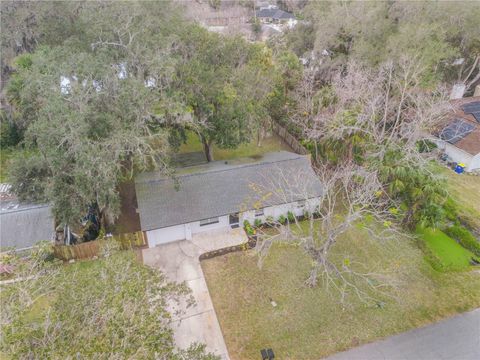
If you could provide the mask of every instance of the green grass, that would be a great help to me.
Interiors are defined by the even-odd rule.
[[[480,232],[480,177],[466,173],[462,174],[457,174],[452,170],[442,166],[438,166],[438,171],[446,177],[449,193],[459,206],[460,216],[468,222],[468,224],[475,228]]]
[[[278,136],[273,135],[262,140],[260,148],[257,144],[256,140],[253,140],[249,143],[241,145],[234,149],[222,149],[215,145],[213,145],[213,154],[214,160],[225,160],[243,157],[254,157],[268,152],[272,152],[282,150],[292,151]],[[180,147],[179,153],[203,152],[203,146],[196,134],[192,132],[187,132],[187,142]]]
[[[59,300],[58,297],[57,292],[51,292],[35,299],[35,301],[28,310],[23,313],[21,319],[22,323],[25,323],[32,328],[34,328],[42,326],[44,319],[48,312],[51,310],[54,303]],[[66,272],[71,272],[80,271],[96,265],[99,261],[94,261],[86,260],[88,261],[83,261],[65,265],[63,270]],[[0,352],[0,359],[5,360],[13,358],[6,353]],[[1,302],[6,301],[2,297]]]
[[[433,253],[440,263],[440,268],[447,270],[459,271],[468,269],[470,266],[470,262],[471,258],[476,256],[474,254],[460,245],[453,239],[440,230],[439,229],[425,228],[419,228],[417,231],[425,242],[427,249]]]
[[[315,359],[362,344],[427,324],[480,306],[480,272],[476,271],[441,273],[432,269],[413,239],[399,237],[395,240],[381,241],[371,239],[365,231],[356,229],[342,237],[332,250],[332,258],[337,262],[348,257],[352,263],[362,263],[374,272],[380,272],[399,284],[394,288],[389,288],[389,296],[382,299],[386,305],[382,308],[365,304],[353,296],[348,298],[348,306],[340,304],[337,294],[331,290],[327,291],[322,284],[314,288],[306,287],[304,282],[309,273],[311,262],[300,246],[281,244],[273,246],[261,269],[257,265],[257,257],[253,251],[239,252],[202,261],[202,266],[219,321],[232,359],[256,359],[261,348],[270,347],[274,349],[277,357],[281,359]],[[270,304],[271,299],[278,303],[276,308]]]
[[[58,300],[58,296],[54,291],[46,296],[39,297],[36,301],[31,307],[28,312],[25,313],[23,320],[30,323],[34,324],[37,322],[41,321],[54,302]],[[70,273],[86,271],[89,269],[102,266],[102,260],[78,260],[72,264],[68,263],[64,265],[63,269],[67,274]]]
[[[11,159],[14,155],[15,153],[15,149],[1,149],[0,152],[0,183],[4,183],[8,181],[8,175],[7,177],[8,170],[8,166]]]
[[[29,324],[30,327],[34,328],[42,325],[45,317],[52,308],[53,304],[57,301],[62,301],[58,297],[57,292],[51,292],[49,293],[38,297],[28,310],[23,313],[21,319],[22,323]],[[102,265],[102,260],[85,260],[83,261],[78,261],[72,264],[65,264],[62,270],[66,272],[66,273],[88,271],[89,268],[97,267]],[[6,354],[7,353],[0,352],[0,359],[4,360],[13,358]],[[0,300],[4,302],[4,299]]]

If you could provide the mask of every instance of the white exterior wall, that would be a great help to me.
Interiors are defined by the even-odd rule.
[[[161,244],[163,244],[179,240],[187,239],[190,240],[193,234],[201,232],[229,226],[229,216],[221,216],[218,223],[211,224],[203,226],[200,226],[200,221],[184,224],[167,227],[153,230],[146,231],[147,238],[148,242],[148,246],[151,248]]]
[[[155,247],[157,245],[166,243],[178,240],[185,239],[186,237],[185,228],[185,224],[168,227],[147,231],[146,232],[148,243],[149,248]]]
[[[480,169],[480,153],[474,156],[473,157],[467,170],[467,171],[471,171]]]
[[[267,217],[273,217],[274,220],[278,220],[278,218],[282,215],[286,217],[289,210],[297,216],[301,216],[304,215],[305,211],[313,212],[319,204],[320,200],[317,198],[312,199],[306,200],[304,207],[300,207],[298,203],[296,202],[263,208],[264,214],[265,215],[256,217],[254,210],[243,212],[240,217],[240,225],[243,226],[243,221],[248,220],[252,225],[256,219],[261,219],[262,221],[266,221]]]
[[[462,150],[452,145],[447,143],[444,150],[447,155],[453,160],[458,163],[463,163],[465,164],[467,169],[468,169],[472,160],[473,156]]]
[[[435,140],[437,146],[442,150],[454,161],[458,163],[464,163],[466,166],[465,171],[469,172],[474,170],[480,168],[480,153],[474,156],[464,151],[453,145],[442,140]]]
[[[198,233],[200,232],[207,231],[215,229],[222,228],[229,226],[229,216],[220,216],[219,218],[219,222],[217,223],[201,226],[199,221],[190,223],[191,228],[192,230],[192,234]]]
[[[193,222],[185,224],[178,225],[152,230],[146,231],[147,241],[150,248],[163,244],[179,240],[187,239],[191,239],[192,234],[198,233],[215,229],[226,228],[230,227],[229,220],[229,215],[219,217],[219,222],[210,225],[200,226],[200,221]],[[312,212],[314,211],[319,202],[318,198],[306,200],[304,209],[299,207],[297,202],[275,206],[264,208],[264,216],[255,217],[255,211],[253,210],[241,213],[239,219],[239,225],[243,227],[243,221],[248,220],[252,225],[257,218],[265,221],[267,217],[271,216],[276,220],[282,215],[287,216],[288,211],[292,211],[297,216],[302,216],[305,210]]]

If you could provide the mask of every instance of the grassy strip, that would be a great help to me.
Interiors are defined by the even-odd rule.
[[[480,177],[469,174],[457,174],[452,170],[441,166],[437,166],[438,172],[445,176],[447,183],[450,195],[458,205],[459,216],[463,223],[480,232]]]
[[[476,256],[472,252],[464,248],[453,239],[440,230],[439,229],[425,228],[418,228],[417,233],[421,236],[424,241],[427,252],[427,258],[433,267],[437,270],[442,271],[458,271],[467,270],[470,266],[470,260]]]
[[[11,148],[6,148],[8,149],[0,149],[0,183],[3,183],[8,182],[8,169],[9,163],[11,159],[14,155],[15,153],[15,149]]]
[[[465,228],[459,225],[454,225],[444,230],[447,235],[453,238],[461,244],[465,248],[469,250],[477,256],[480,257],[480,243],[475,237],[472,233]]]
[[[280,138],[275,135],[273,135],[262,140],[261,146],[257,146],[257,143],[255,139],[249,143],[240,145],[234,149],[222,149],[213,144],[213,152],[214,160],[226,160],[244,157],[254,157],[265,153],[283,150],[292,151]],[[187,143],[182,145],[179,150],[179,153],[203,152],[203,147],[197,135],[192,132],[187,132]]]

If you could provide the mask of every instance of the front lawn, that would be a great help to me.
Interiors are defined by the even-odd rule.
[[[459,205],[459,211],[462,218],[466,219],[469,224],[480,232],[480,176],[465,173],[463,174],[457,174],[452,170],[442,166],[438,166],[438,171],[446,177],[449,192],[452,197]]]
[[[405,238],[382,242],[371,240],[365,232],[357,229],[344,236],[332,250],[339,259],[348,256],[352,262],[362,262],[375,271],[381,269],[399,283],[398,288],[390,291],[393,298],[385,297],[381,306],[367,305],[352,297],[346,306],[339,303],[337,294],[326,291],[321,284],[315,288],[305,287],[304,282],[308,275],[311,262],[300,247],[292,245],[275,245],[266,259],[262,269],[258,269],[256,256],[253,251],[237,252],[203,261],[202,265],[218,318],[232,359],[258,359],[262,348],[271,347],[279,359],[314,359],[430,323],[480,306],[480,271],[445,273],[435,272],[424,258],[424,254],[415,244],[414,240]],[[272,306],[271,301],[278,305]]]

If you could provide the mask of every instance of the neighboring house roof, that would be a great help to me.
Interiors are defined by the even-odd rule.
[[[55,231],[54,223],[54,219],[52,215],[50,205],[21,204],[12,201],[7,203],[2,202],[2,207],[0,213],[0,246],[2,249],[12,247],[18,249],[28,248],[33,246],[38,242],[44,240],[53,240]]]
[[[460,149],[472,155],[476,155],[480,153],[480,97],[471,97],[454,100],[451,103],[453,107],[453,112],[438,133],[438,137],[454,145]]]
[[[10,193],[11,185],[11,184],[4,183],[0,183],[0,196],[8,195]]]
[[[471,133],[475,128],[474,124],[471,123],[460,118],[457,118],[448,125],[442,129],[439,135],[441,139],[446,141],[452,144],[456,143],[463,139]]]
[[[320,196],[322,192],[322,186],[311,166],[309,157],[284,151],[266,154],[256,161],[252,158],[223,161],[217,161],[206,164],[178,169],[175,179],[167,178],[156,173],[145,173],[136,178],[136,190],[142,231],[149,230],[192,222],[248,210],[281,204]]]
[[[288,12],[279,9],[271,8],[264,8],[262,9],[261,9],[256,12],[256,16],[260,18],[272,18],[277,20],[290,19],[295,19],[294,15]]]

